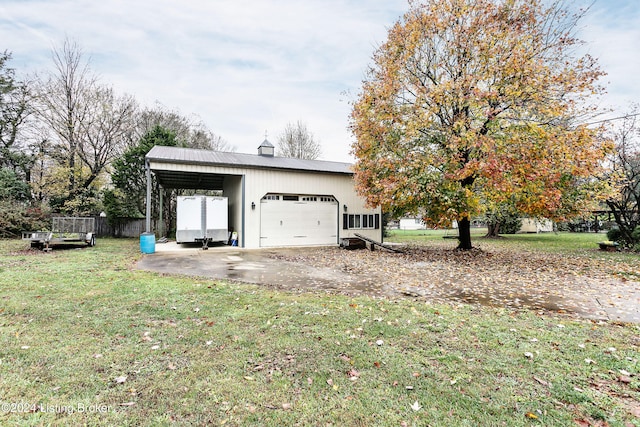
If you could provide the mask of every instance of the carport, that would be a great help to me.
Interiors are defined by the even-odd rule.
[[[146,233],[151,231],[151,208],[152,185],[151,174],[155,175],[157,181],[162,188],[169,189],[209,190],[222,191],[229,200],[230,216],[234,220],[241,219],[235,227],[241,237],[240,245],[244,247],[244,224],[242,220],[244,216],[244,175],[218,170],[214,165],[223,162],[224,158],[214,158],[226,156],[211,156],[217,153],[221,155],[234,153],[222,153],[206,150],[196,150],[173,147],[155,146],[146,156],[147,201],[146,206]],[[227,163],[234,159],[226,159]],[[160,201],[162,213],[162,198]]]

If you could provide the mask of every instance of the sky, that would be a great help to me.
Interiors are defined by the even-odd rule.
[[[53,70],[52,48],[60,49],[66,37],[77,42],[101,83],[113,87],[118,93],[133,95],[142,106],[153,107],[157,104],[203,123],[238,152],[254,154],[265,137],[274,144],[288,123],[303,122],[321,145],[323,160],[354,162],[350,153],[353,137],[348,128],[351,103],[359,93],[366,68],[371,64],[374,51],[386,38],[387,31],[409,7],[405,0],[106,0],[0,0],[0,50],[12,53],[10,65],[20,75]],[[628,111],[631,102],[640,102],[640,11],[635,0],[596,0],[580,29],[585,51],[597,58],[602,69],[609,74],[602,81],[609,91],[599,105],[615,110],[607,117],[616,117]],[[591,0],[575,0],[582,5]]]

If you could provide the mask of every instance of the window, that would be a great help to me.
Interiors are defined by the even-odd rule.
[[[295,195],[283,195],[282,201],[299,201],[299,196]]]
[[[343,214],[343,229],[380,229],[380,214]]]
[[[280,200],[280,196],[278,195],[266,195],[261,199],[264,200]]]
[[[302,201],[313,201],[313,202],[317,201],[317,197],[313,196],[304,196],[306,197],[302,197]]]

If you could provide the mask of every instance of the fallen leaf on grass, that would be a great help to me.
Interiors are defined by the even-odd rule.
[[[535,376],[534,375],[534,380],[535,380],[542,385],[547,387],[551,386],[551,383],[550,383]]]
[[[114,378],[114,381],[119,384],[125,383],[128,377],[125,375]]]
[[[358,379],[360,375],[359,371],[355,370],[356,369],[352,369],[346,373],[348,375],[350,380],[354,381]]]
[[[351,358],[347,355],[345,354],[341,354],[340,356],[341,360],[345,361],[346,362],[351,362]]]
[[[622,375],[618,377],[618,381],[622,383],[627,384],[631,383],[632,380],[631,377]]]
[[[411,405],[411,409],[414,411],[418,411],[422,408],[418,401],[416,401]]]
[[[282,405],[282,409],[286,410],[290,410],[292,407],[291,403],[283,403]]]
[[[133,402],[124,402],[126,403],[121,403],[120,406],[133,406],[137,403]]]
[[[525,417],[532,419],[538,419],[538,416],[530,412],[526,412],[528,413],[525,413]]]

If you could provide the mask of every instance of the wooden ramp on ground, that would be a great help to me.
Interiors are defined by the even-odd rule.
[[[370,250],[374,250],[375,246],[378,246],[386,250],[397,253],[402,253],[402,251],[398,249],[389,246],[382,243],[369,238],[357,233],[354,233],[354,235],[368,243],[370,247]]]

